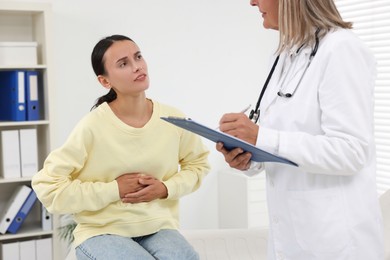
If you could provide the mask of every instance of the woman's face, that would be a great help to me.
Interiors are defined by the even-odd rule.
[[[107,82],[106,87],[112,87],[116,91],[117,95],[138,95],[140,92],[144,92],[149,86],[149,81],[147,65],[141,54],[140,50],[134,42],[126,40],[114,42],[107,50],[103,59],[107,75],[103,76],[98,76],[104,78]]]
[[[263,24],[264,28],[278,30],[279,26],[279,18],[278,20],[279,12],[279,0],[250,0],[250,4],[253,6],[257,6],[259,10],[262,14],[263,20],[264,18]],[[290,0],[293,1],[297,1],[295,0]]]

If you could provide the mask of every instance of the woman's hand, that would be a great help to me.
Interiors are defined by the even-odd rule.
[[[116,178],[118,185],[120,197],[121,199],[125,197],[126,194],[131,193],[133,193],[141,190],[146,187],[145,186],[139,182],[139,179],[142,175],[138,173],[126,173]]]
[[[124,197],[121,197],[122,202],[127,203],[132,203],[149,202],[156,199],[160,199],[168,197],[168,192],[166,186],[159,180],[151,176],[147,175],[140,175],[138,178],[138,183],[143,187],[140,189],[132,192],[128,192]]]

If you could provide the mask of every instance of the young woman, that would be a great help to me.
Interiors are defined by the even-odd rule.
[[[79,122],[63,146],[51,152],[45,161],[43,169],[33,177],[32,185],[42,203],[50,212],[60,214],[73,214],[75,220],[78,224],[74,232],[77,259],[198,259],[197,253],[177,230],[179,226],[179,198],[196,190],[200,185],[209,168],[207,159],[208,152],[199,137],[160,119],[161,116],[184,116],[179,110],[147,98],[145,92],[149,86],[149,77],[146,63],[141,54],[139,47],[129,38],[121,35],[114,35],[103,39],[96,44],[92,53],[92,66],[101,85],[108,90],[108,94],[99,98],[92,111]]]
[[[269,76],[269,83],[264,86],[257,107],[250,116],[258,125],[243,114],[225,114],[220,121],[220,130],[247,141],[263,149],[297,163],[299,167],[273,163],[254,164],[250,162],[251,155],[240,149],[226,150],[220,142],[216,149],[222,152],[230,166],[245,171],[249,175],[265,169],[267,176],[267,194],[270,223],[268,259],[311,260],[354,260],[383,259],[382,221],[376,190],[375,165],[375,148],[373,132],[373,96],[375,73],[375,60],[369,49],[350,31],[351,23],[343,21],[332,0],[251,0],[251,5],[258,7],[263,19],[265,28],[279,30],[280,36],[279,44]]]

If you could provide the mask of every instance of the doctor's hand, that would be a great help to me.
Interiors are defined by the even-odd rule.
[[[245,141],[251,144],[256,145],[257,138],[259,129],[259,126],[251,121],[244,113],[229,113],[222,116],[219,123],[219,129],[223,132]]]
[[[221,152],[225,158],[225,160],[229,165],[231,167],[240,170],[248,170],[250,166],[250,160],[252,155],[248,152],[244,152],[241,148],[237,148],[230,150],[230,151],[225,148],[224,149],[223,143],[219,142],[216,145],[216,147],[217,151]]]

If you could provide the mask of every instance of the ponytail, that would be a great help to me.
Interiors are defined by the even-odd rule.
[[[95,104],[91,109],[92,110],[96,108],[100,105],[105,102],[109,103],[116,99],[117,97],[117,95],[114,89],[112,87],[109,92],[105,95],[102,96],[98,98]]]

